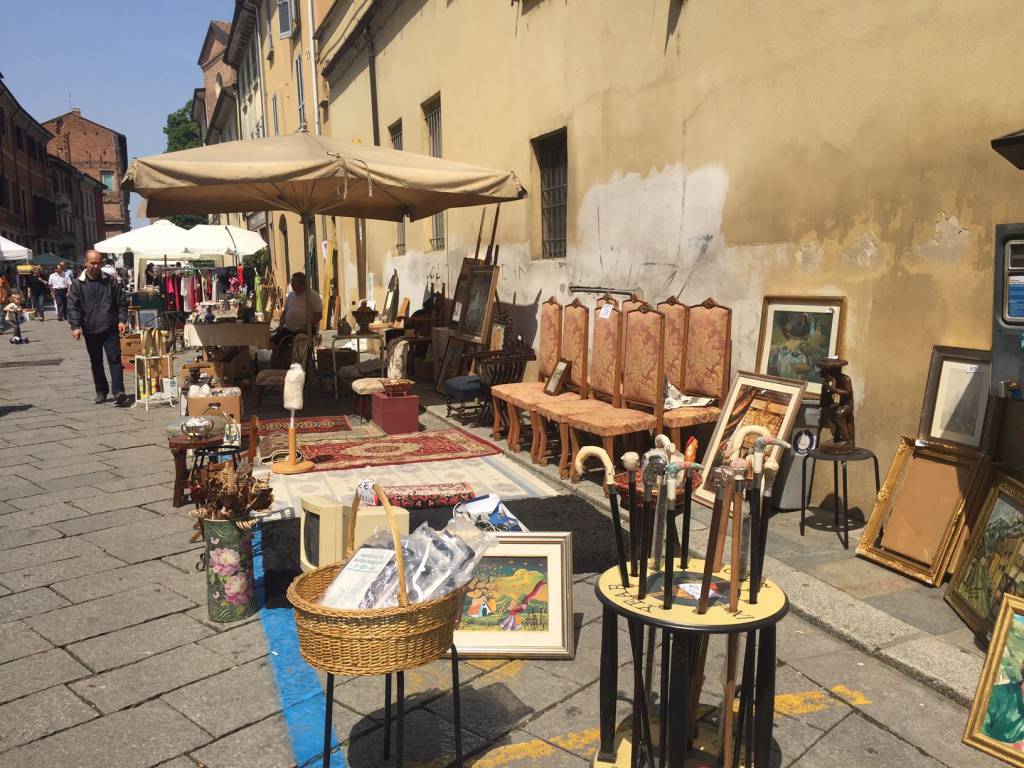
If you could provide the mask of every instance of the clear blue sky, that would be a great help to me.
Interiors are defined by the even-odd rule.
[[[164,152],[166,145],[163,129],[167,114],[183,106],[201,84],[201,71],[196,63],[209,22],[214,19],[232,20],[233,0],[32,0],[26,2],[3,2],[4,43],[0,52],[0,72],[17,99],[40,122],[69,111],[70,106],[80,107],[83,115],[126,135],[129,158]],[[136,216],[140,198],[132,196],[131,213],[133,228],[149,222]]]

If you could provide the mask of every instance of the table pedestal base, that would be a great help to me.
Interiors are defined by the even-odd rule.
[[[719,734],[714,726],[701,720],[698,724],[696,737],[686,757],[687,766],[705,766],[718,760],[718,755],[721,749]],[[630,761],[632,750],[632,742],[633,720],[632,716],[628,716],[616,727],[614,744],[615,760],[602,759],[598,753],[591,762],[592,768],[631,768]],[[659,750],[660,721],[658,717],[652,716],[652,736],[655,748]],[[715,709],[712,705],[700,705],[698,717],[703,718]]]

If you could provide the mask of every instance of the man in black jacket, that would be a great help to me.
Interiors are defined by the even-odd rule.
[[[103,367],[103,357],[105,353],[110,370],[112,390],[115,404],[122,407],[128,400],[124,388],[119,336],[124,333],[127,316],[127,298],[119,282],[101,271],[103,260],[99,251],[89,250],[85,256],[85,268],[77,280],[73,281],[67,297],[67,317],[73,337],[77,340],[84,335],[86,346],[90,359],[97,404],[105,402],[110,389]]]

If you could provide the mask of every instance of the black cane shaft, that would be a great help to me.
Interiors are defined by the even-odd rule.
[[[685,572],[689,567],[690,531],[691,525],[692,503],[692,479],[689,472],[686,472],[684,478],[683,516],[682,527],[682,541],[680,557],[682,561],[682,570]]]
[[[624,587],[628,588],[630,585],[627,567],[622,525],[619,508],[617,491],[613,480],[608,486],[609,497],[613,529],[615,538],[621,582]]]
[[[638,577],[638,564],[639,536],[642,529],[637,508],[636,489],[635,470],[627,469],[630,536],[630,545],[631,562],[630,576]]]
[[[669,498],[666,516],[665,547],[665,552],[663,609],[671,609],[674,599],[674,569],[676,532],[675,525],[675,507],[674,498]]]
[[[653,527],[653,511],[645,489],[643,508],[643,512],[641,520],[642,530],[640,549],[640,566],[638,595],[641,600],[645,598],[647,593],[647,579],[648,565]]]
[[[715,556],[715,552],[722,522],[726,509],[719,492],[714,503],[709,531],[708,548],[706,552],[697,612],[699,614],[707,613]]]
[[[325,719],[323,749],[323,759],[322,764],[323,768],[329,768],[330,764],[330,755],[332,743],[332,735],[333,729],[332,725],[333,713],[333,698],[335,678],[333,674],[327,673],[326,690]]]
[[[763,556],[761,548],[761,531],[764,525],[760,491],[756,487],[751,490],[750,497],[751,531],[750,537],[749,600],[751,604],[757,604],[761,578],[761,567]]]
[[[669,701],[670,671],[671,666],[670,655],[672,640],[668,632],[662,630],[661,674],[659,721],[659,746],[660,752],[658,764],[660,768],[666,768],[667,746],[669,736],[669,714],[668,705]]]

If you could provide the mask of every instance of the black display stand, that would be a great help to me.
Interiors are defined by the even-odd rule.
[[[847,479],[847,463],[872,459],[874,466],[874,474],[876,486],[876,495],[880,487],[880,476],[878,459],[871,450],[859,447],[848,453],[832,453],[817,449],[803,456],[801,478],[803,487],[808,489],[802,500],[800,522],[800,533],[803,537],[805,530],[805,517],[810,495],[810,489],[806,481],[808,459],[833,462],[834,498],[834,524],[838,531],[840,504],[842,508],[843,522],[843,547],[849,550],[849,529]],[[842,496],[839,492],[839,470],[841,464],[842,470]],[[813,466],[810,485],[813,485]]]

